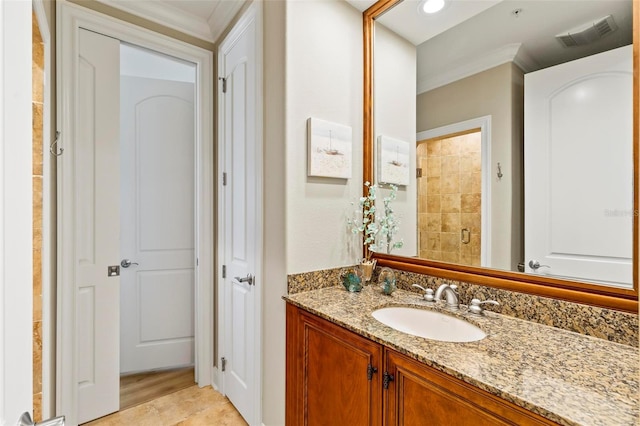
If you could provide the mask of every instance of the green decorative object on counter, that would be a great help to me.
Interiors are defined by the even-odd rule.
[[[348,268],[343,270],[341,274],[342,284],[348,292],[357,292],[361,291],[362,287],[362,280],[361,271],[357,268]]]
[[[381,271],[379,275],[378,282],[382,290],[385,295],[390,295],[397,290],[395,275],[393,271],[389,268],[385,267]]]

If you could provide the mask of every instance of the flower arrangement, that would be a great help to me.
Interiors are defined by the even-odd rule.
[[[398,187],[396,185],[390,184],[391,191],[389,196],[383,198],[383,214],[379,217],[380,225],[380,234],[383,241],[382,245],[386,247],[387,254],[390,254],[393,249],[398,249],[403,247],[403,240],[393,242],[393,237],[399,230],[399,221],[394,214],[394,212],[391,203],[396,199]]]
[[[388,254],[395,248],[401,248],[403,245],[403,240],[393,242],[394,235],[399,231],[399,221],[395,216],[392,206],[392,202],[396,199],[398,187],[394,184],[389,185],[390,191],[389,195],[382,199],[383,202],[380,210],[376,205],[377,190],[385,187],[380,184],[370,184],[370,182],[364,182],[367,189],[367,194],[359,199],[357,206],[358,207],[354,212],[354,218],[349,218],[347,222],[353,234],[361,234],[363,237],[363,243],[367,248],[365,261],[371,262],[372,253],[385,249]],[[351,205],[355,205],[354,201]]]

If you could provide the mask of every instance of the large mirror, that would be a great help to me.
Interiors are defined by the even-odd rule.
[[[382,0],[376,3],[353,1],[364,13],[365,45],[365,181],[396,184],[399,188],[394,211],[400,219],[400,231],[393,237],[403,242],[401,249],[377,256],[380,264],[611,307],[637,312],[637,263],[633,261],[637,245],[637,193],[633,185],[637,168],[637,88],[634,84],[634,8],[632,0],[552,0],[546,1]],[[431,14],[424,10],[439,2],[443,9]]]

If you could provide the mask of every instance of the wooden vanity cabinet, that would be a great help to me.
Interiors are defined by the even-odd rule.
[[[489,426],[500,425],[551,425],[555,424],[535,414],[462,381],[416,361],[388,348],[385,352],[385,374],[394,379],[388,381],[388,388],[384,390],[384,400],[385,425],[441,425],[472,426],[485,425]]]
[[[287,426],[312,425],[338,426],[425,425],[474,425],[553,425],[554,423],[509,402],[419,362],[287,303],[286,416]]]
[[[290,426],[299,425],[347,425],[351,426],[362,425],[382,426],[382,383],[380,377],[383,350],[382,346],[332,323],[287,304],[286,424]]]

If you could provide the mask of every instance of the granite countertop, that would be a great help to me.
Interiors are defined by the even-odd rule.
[[[639,352],[636,348],[486,311],[486,316],[474,316],[464,312],[450,315],[460,316],[481,328],[488,336],[482,340],[468,343],[453,343],[431,340],[399,332],[375,320],[371,315],[374,310],[386,306],[411,306],[440,310],[422,299],[420,294],[398,290],[390,296],[385,296],[374,286],[368,285],[360,293],[349,293],[341,286],[332,287],[284,296],[285,301],[402,353],[421,362],[563,425],[638,425],[640,416],[639,389]]]

